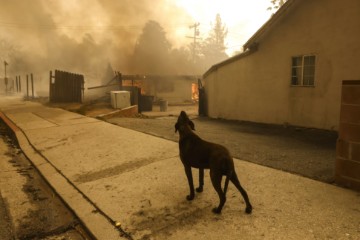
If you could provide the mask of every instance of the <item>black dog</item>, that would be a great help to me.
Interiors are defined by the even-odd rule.
[[[190,195],[187,196],[187,200],[193,200],[195,195],[191,167],[199,168],[199,187],[195,189],[198,192],[202,192],[204,183],[204,169],[210,169],[210,175],[213,186],[218,194],[220,199],[218,207],[213,209],[213,213],[220,213],[226,201],[226,193],[229,181],[230,180],[240,192],[245,200],[246,206],[245,212],[249,214],[252,212],[252,206],[250,203],[247,193],[241,186],[235,171],[233,160],[228,150],[224,147],[220,145],[202,140],[202,139],[193,132],[195,129],[194,123],[190,120],[185,112],[182,110],[175,125],[175,132],[179,131],[179,143],[180,157],[183,164],[190,188]],[[224,190],[222,191],[221,183],[223,174],[226,176]]]

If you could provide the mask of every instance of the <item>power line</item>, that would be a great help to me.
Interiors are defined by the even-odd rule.
[[[192,52],[193,58],[193,62],[195,62],[196,51],[196,47],[197,43],[196,40],[200,40],[201,39],[197,37],[200,35],[200,32],[198,28],[200,25],[199,21],[198,23],[194,23],[194,24],[189,26],[190,29],[194,28],[194,36],[187,36],[187,38],[189,38],[193,39],[193,48]]]

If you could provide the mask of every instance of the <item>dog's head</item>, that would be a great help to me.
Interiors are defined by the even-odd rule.
[[[181,111],[181,112],[175,125],[175,132],[180,131],[178,132],[182,132],[184,129],[188,129],[190,128],[191,130],[195,130],[195,126],[193,122],[190,120],[185,111]]]

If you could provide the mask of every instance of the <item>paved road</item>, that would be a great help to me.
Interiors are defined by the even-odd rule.
[[[228,147],[233,156],[237,158],[258,164],[293,173],[329,183],[334,183],[335,153],[337,136],[336,132],[322,130],[280,126],[236,121],[230,121],[218,119],[211,119],[197,116],[196,106],[169,106],[168,112],[160,112],[156,106],[153,112],[142,113],[150,118],[111,118],[106,121],[117,125],[164,138],[177,142],[179,137],[174,131],[174,125],[181,110],[185,110],[189,113],[195,124],[197,134],[206,140],[218,143]]]
[[[21,148],[64,200],[98,239],[122,239],[126,238],[139,239],[360,239],[360,198],[359,193],[296,175],[236,159],[235,166],[241,182],[248,192],[254,208],[253,215],[245,215],[243,201],[234,186],[230,185],[227,196],[227,202],[221,215],[214,215],[211,211],[218,200],[206,173],[204,192],[196,195],[195,200],[191,202],[185,200],[188,190],[186,179],[178,154],[178,147],[176,142],[156,137],[59,109],[45,107],[39,104],[16,100],[8,101],[1,99],[0,110],[19,128],[16,132]]]

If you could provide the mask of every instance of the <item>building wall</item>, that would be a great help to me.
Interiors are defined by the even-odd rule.
[[[258,50],[235,61],[225,64],[206,74],[205,79],[205,84],[208,102],[208,113],[210,117],[279,124],[287,123],[293,125],[326,129],[337,130],[339,125],[341,85],[342,80],[360,79],[360,0],[347,0],[345,4],[339,4],[338,0],[305,0],[298,1],[269,29],[271,30],[258,40]],[[291,56],[314,54],[316,58],[315,83],[314,87],[291,86]]]

